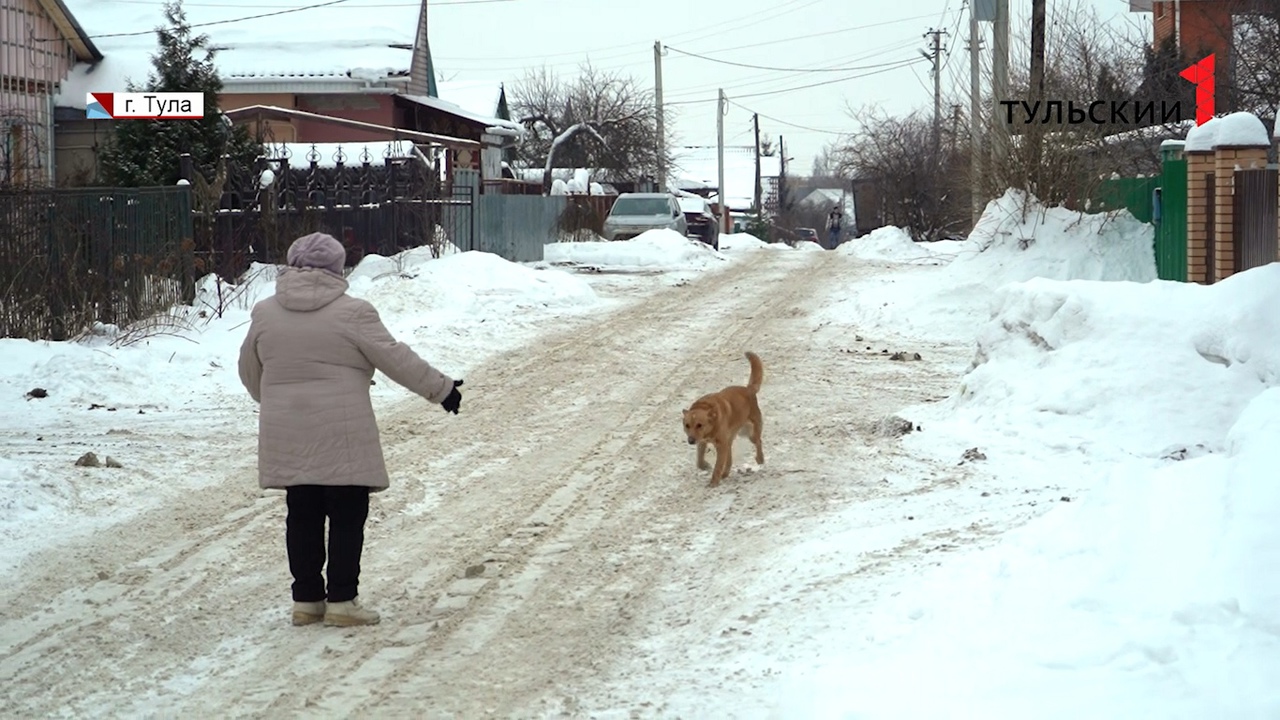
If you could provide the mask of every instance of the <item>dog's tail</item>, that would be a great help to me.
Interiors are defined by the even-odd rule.
[[[749,351],[744,353],[750,364],[750,374],[747,386],[748,390],[754,394],[758,392],[762,384],[764,377],[764,370],[762,360],[754,353]]]

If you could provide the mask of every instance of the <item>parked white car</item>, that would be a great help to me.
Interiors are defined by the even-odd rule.
[[[688,224],[674,195],[666,193],[625,193],[618,196],[603,224],[603,237],[610,241],[630,239],[650,230],[661,229],[669,229],[684,235],[688,234]]]

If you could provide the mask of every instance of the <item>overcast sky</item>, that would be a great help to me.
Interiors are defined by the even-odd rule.
[[[723,87],[732,102],[725,120],[727,144],[751,144],[751,110],[760,114],[763,135],[783,136],[796,172],[808,173],[814,155],[840,131],[851,129],[847,106],[877,103],[893,113],[932,108],[932,79],[927,60],[919,53],[930,45],[924,34],[934,28],[947,29],[943,87],[968,91],[967,0],[652,0],[646,4],[612,0],[434,0],[429,5],[431,48],[438,71],[446,80],[492,80],[515,84],[528,68],[547,65],[559,73],[571,74],[587,58],[597,67],[627,72],[651,88],[654,75],[653,46],[656,39],[670,47],[663,59],[664,95],[680,111],[675,129],[678,144],[716,144],[716,88]],[[1128,13],[1128,0],[1080,0],[1093,5],[1108,23],[1150,23],[1151,15]],[[779,69],[826,68],[817,72],[789,72],[737,66],[683,55],[679,50],[725,61]],[[1012,0],[1014,23],[1029,14],[1031,0]],[[1048,0],[1051,8],[1065,0]]]

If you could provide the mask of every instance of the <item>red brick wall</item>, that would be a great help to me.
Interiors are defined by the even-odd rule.
[[[1182,46],[1186,55],[1193,60],[1198,60],[1210,52],[1219,53],[1219,63],[1223,63],[1230,48],[1232,7],[1237,4],[1235,0],[1182,0],[1181,6]],[[1174,4],[1171,0],[1164,0],[1154,3],[1153,9],[1155,46],[1161,44],[1165,38],[1176,35]]]

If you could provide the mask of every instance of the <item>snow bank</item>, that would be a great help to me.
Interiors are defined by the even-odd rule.
[[[1125,211],[1106,214],[1082,214],[1062,208],[1048,208],[1023,193],[1011,190],[989,205],[966,241],[935,248],[939,260],[953,259],[942,268],[913,268],[869,281],[858,293],[830,304],[821,314],[821,319],[837,324],[853,324],[936,341],[971,342],[990,315],[990,301],[999,287],[1036,278],[1147,282],[1157,278],[1153,248],[1154,230]],[[898,247],[903,240],[885,229],[876,241],[886,247]]]
[[[733,252],[759,250],[792,250],[791,246],[784,243],[772,243],[766,242],[748,233],[731,233],[719,235],[720,252]]]
[[[905,229],[893,226],[885,226],[874,230],[867,235],[846,241],[837,247],[837,252],[861,259],[892,262],[909,262],[932,258],[939,254],[955,252],[960,244],[955,241],[944,241],[936,243],[919,243],[914,241]]]
[[[651,230],[627,241],[551,243],[544,246],[544,261],[548,263],[562,263],[625,270],[680,270],[705,269],[728,259],[704,243],[687,238],[672,230]]]
[[[1273,312],[1280,297],[1280,266],[1271,264],[1206,287],[1185,284],[1036,281],[1004,289],[961,397],[943,407],[909,441],[978,427],[984,439],[1009,438],[1003,452],[1020,451],[1039,461],[1028,485],[1062,482],[1049,443],[1072,445],[1101,461],[1079,483],[1088,489],[1011,533],[991,550],[956,557],[873,613],[847,618],[858,629],[844,659],[792,667],[782,685],[786,717],[947,718],[963,707],[965,717],[1120,718],[1280,717],[1280,687],[1273,682],[1280,664],[1280,499],[1280,442],[1280,321]],[[901,692],[903,677],[929,692]],[[1162,446],[1191,449],[1159,459]],[[1000,458],[984,444],[993,464]]]
[[[1171,449],[1201,445],[1221,451],[1227,431],[1256,393],[1280,380],[1280,319],[1273,310],[1280,305],[1280,263],[1233,276],[1213,286],[1167,282],[1123,283],[1033,281],[1004,288],[996,295],[994,317],[978,338],[976,365],[964,380],[953,405],[968,421],[982,422],[1016,413],[1023,438],[1040,434],[1063,441],[1094,437],[1133,455],[1158,458]],[[1148,412],[1134,411],[1139,404]]]
[[[805,251],[822,251],[826,249],[820,245],[812,241],[799,241],[794,246],[794,250]]]

